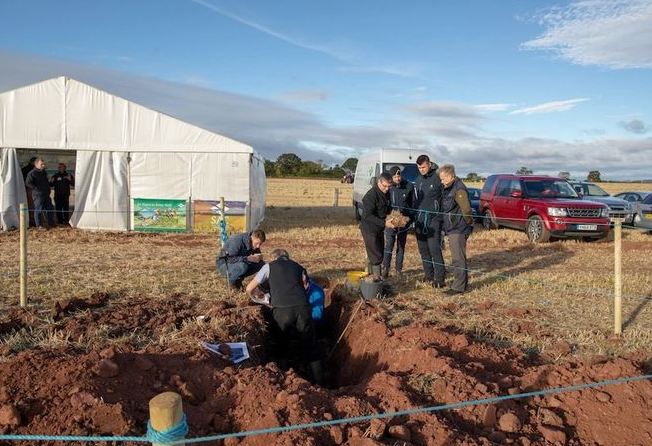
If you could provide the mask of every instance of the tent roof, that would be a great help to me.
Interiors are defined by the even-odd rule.
[[[127,152],[194,152],[256,153],[252,147],[216,133],[196,126],[111,94],[71,78],[62,76],[0,94],[0,147]]]

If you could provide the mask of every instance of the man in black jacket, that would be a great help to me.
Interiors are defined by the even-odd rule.
[[[402,179],[401,169],[398,165],[390,169],[390,173],[392,176],[392,184],[389,191],[389,205],[392,210],[398,210],[401,214],[410,218],[410,222],[403,227],[399,228],[389,228],[385,229],[385,242],[383,262],[383,278],[388,278],[393,251],[396,242],[396,259],[395,266],[397,277],[401,277],[405,250],[409,226],[411,223],[413,213],[412,210],[414,198],[414,187],[412,183],[406,180]]]
[[[243,279],[258,272],[265,263],[262,256],[260,248],[266,239],[265,231],[258,229],[248,233],[235,234],[229,237],[216,259],[216,265],[219,274],[227,276],[229,289],[241,289]]]
[[[289,348],[289,341],[292,336],[298,336],[300,343],[303,357],[309,364],[316,383],[321,384],[323,380],[322,367],[316,343],[316,334],[312,316],[312,309],[309,303],[307,292],[309,285],[308,275],[304,267],[291,259],[287,251],[283,249],[276,249],[270,254],[274,260],[263,266],[248,285],[246,289],[247,293],[253,297],[262,292],[257,288],[266,281],[269,286],[270,302],[273,318],[279,330],[280,342],[277,354],[280,359],[286,358]]]
[[[35,162],[35,167],[27,175],[25,183],[31,190],[34,203],[34,214],[35,224],[37,228],[42,228],[41,221],[42,217],[41,213],[45,211],[48,222],[50,228],[54,227],[54,210],[50,196],[50,184],[43,159],[37,158]]]
[[[381,277],[381,265],[383,260],[384,242],[384,231],[386,227],[392,229],[396,227],[385,219],[390,210],[388,199],[388,193],[391,183],[391,176],[387,173],[381,173],[375,184],[364,196],[362,202],[362,216],[360,225],[361,231],[367,254],[369,266],[369,271],[375,279],[379,280]]]
[[[415,185],[415,206],[417,214],[415,218],[415,232],[424,272],[424,281],[429,282],[436,288],[443,288],[445,284],[445,268],[441,245],[442,216],[440,210],[443,189],[441,181],[436,173],[436,169],[427,155],[420,155],[416,161],[419,172]]]
[[[69,200],[71,187],[74,187],[74,177],[66,171],[66,165],[62,163],[58,163],[58,172],[50,178],[50,182],[53,186],[54,190],[54,196],[55,208],[58,224],[68,224],[69,220]]]

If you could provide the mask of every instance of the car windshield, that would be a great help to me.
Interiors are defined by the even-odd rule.
[[[468,195],[470,200],[479,200],[480,198],[480,193],[481,193],[480,189],[476,188],[468,188]]]
[[[389,163],[383,163],[383,171],[390,173],[391,168],[397,167],[401,168],[402,172],[401,174],[402,178],[411,182],[411,183],[415,183],[418,173],[419,173],[416,164]]]
[[[529,180],[523,180],[525,196],[529,198],[578,198],[577,193],[569,183],[563,180]]]
[[[652,194],[645,196],[645,199],[642,200],[642,204],[652,204]]]

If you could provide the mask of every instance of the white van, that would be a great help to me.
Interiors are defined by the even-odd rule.
[[[428,155],[431,161],[434,161],[433,155],[429,152],[410,149],[382,149],[379,151],[364,153],[359,157],[354,179],[353,194],[353,205],[356,219],[359,220],[362,214],[362,200],[367,191],[371,188],[379,175],[383,172],[389,172],[392,167],[399,166],[402,170],[402,178],[414,183],[419,173],[416,163],[416,159],[423,154]]]

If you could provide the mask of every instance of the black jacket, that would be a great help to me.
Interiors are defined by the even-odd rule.
[[[32,190],[32,193],[37,193],[45,195],[50,195],[50,185],[48,177],[45,169],[39,169],[33,168],[28,174],[25,181],[26,186]]]
[[[388,196],[379,189],[376,182],[373,187],[364,195],[362,202],[362,215],[360,227],[363,231],[374,232],[383,231],[385,227],[385,220],[390,211]]]
[[[425,175],[418,175],[415,184],[415,203],[414,207],[421,211],[430,211],[427,216],[427,220],[441,220],[443,216],[439,213],[441,206],[441,202],[443,191],[443,187],[440,179],[435,170],[433,169]],[[418,215],[417,220],[424,219]]]
[[[304,285],[304,276],[307,281],[307,274],[304,268],[299,264],[285,257],[282,257],[269,263],[269,272],[270,302],[274,308],[286,308],[296,306],[305,306],[309,305],[308,299]]]
[[[230,263],[247,262],[246,258],[250,255],[260,253],[260,249],[253,249],[251,243],[251,233],[241,233],[239,234],[235,234],[228,238],[228,239],[220,253],[220,257],[228,254],[228,262]]]
[[[460,178],[456,177],[454,182],[448,187],[444,189],[442,204],[442,212],[444,213],[443,224],[444,231],[448,234],[455,233],[470,234],[473,229],[473,225],[472,210],[466,187]]]
[[[412,210],[414,202],[414,187],[412,183],[403,179],[399,184],[393,183],[393,181],[389,193],[389,200],[391,208],[399,210],[404,215],[412,218],[414,211]]]
[[[51,179],[53,183],[54,192],[55,196],[70,196],[71,187],[74,187],[74,178],[71,173],[66,172],[62,173],[58,172],[52,176]]]

